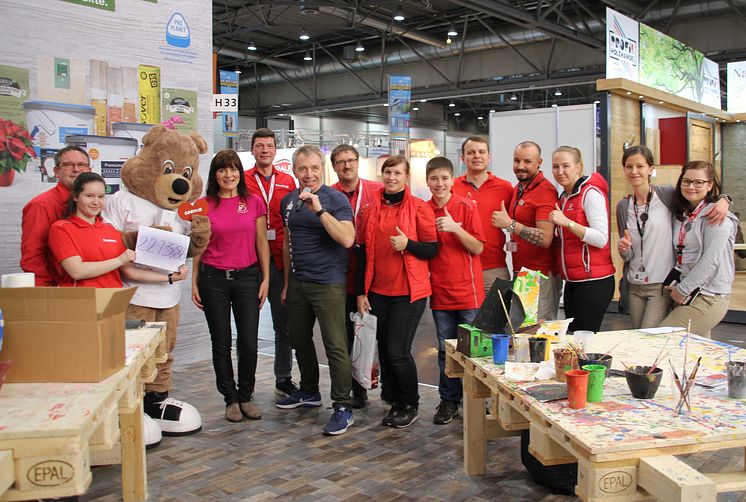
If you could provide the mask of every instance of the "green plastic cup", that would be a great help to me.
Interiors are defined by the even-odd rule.
[[[606,374],[606,368],[604,365],[594,364],[582,366],[582,369],[589,372],[589,376],[587,394],[587,402],[602,402],[603,392]]]

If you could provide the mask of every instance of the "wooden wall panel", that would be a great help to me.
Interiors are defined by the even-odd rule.
[[[690,119],[689,130],[688,147],[689,151],[688,160],[703,160],[712,163],[714,159],[713,156],[714,149],[713,140],[713,128],[714,124],[694,119]]]

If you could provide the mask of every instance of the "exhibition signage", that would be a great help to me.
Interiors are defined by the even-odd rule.
[[[115,11],[115,0],[62,0],[67,2],[81,5],[100,9],[104,10]]]
[[[212,112],[238,112],[238,94],[212,94],[211,109]]]
[[[409,131],[411,87],[411,76],[399,76],[389,75],[388,95],[389,105],[389,132],[391,139],[409,141]]]
[[[219,77],[220,91],[221,95],[230,95],[238,97],[238,75],[235,71],[219,70]],[[224,134],[231,136],[236,136],[238,129],[238,118],[237,107],[235,111],[226,111],[222,112],[223,130]],[[212,105],[216,104],[214,98]],[[221,100],[221,105],[223,104]]]
[[[720,88],[718,64],[705,58],[702,53],[673,38],[635,21],[607,7],[606,52],[606,78],[624,78],[709,106],[720,109]]]
[[[727,63],[727,111],[730,113],[742,113],[746,112],[746,61]]]

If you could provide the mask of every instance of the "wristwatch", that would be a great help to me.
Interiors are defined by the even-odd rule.
[[[515,232],[516,222],[517,224],[516,220],[512,220],[511,224],[506,228],[506,231],[511,234],[512,234]]]
[[[570,220],[567,226],[569,229],[573,229],[575,225],[575,222],[571,221]]]
[[[326,209],[322,207],[320,210],[315,213],[317,217],[319,217],[323,214],[327,212],[327,210]]]

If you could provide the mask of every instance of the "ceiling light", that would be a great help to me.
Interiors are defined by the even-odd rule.
[[[389,105],[389,103],[384,103],[383,105],[384,107],[388,107]]]
[[[449,37],[453,37],[458,35],[458,33],[455,28],[455,24],[453,23],[452,22],[448,30],[447,34]]]
[[[237,74],[241,74],[241,69],[238,67],[235,68],[235,73]]]
[[[595,100],[594,103],[595,104],[600,104],[600,101],[599,100]]]
[[[305,28],[302,28],[300,33],[299,35],[299,39],[305,41],[310,39],[310,37],[307,32]]]
[[[358,41],[357,46],[356,44],[355,51],[357,52],[361,52],[365,51],[365,49],[361,41]]]
[[[451,102],[447,105],[452,108],[456,106],[454,102]]]
[[[643,95],[639,95],[638,98],[640,99],[644,99],[644,96]]]
[[[446,42],[447,46],[448,45],[452,44],[452,39],[449,37],[447,37]]]
[[[418,111],[419,109],[419,107],[416,107],[416,106],[411,109],[414,111]]]
[[[396,8],[393,13],[393,19],[396,21],[400,22],[405,20],[405,16],[400,8]]]
[[[427,102],[427,99],[420,99],[420,102],[423,103]]]
[[[631,95],[632,94],[631,91],[627,91],[626,94],[627,95]]]
[[[560,96],[562,95],[562,91],[558,88],[557,88],[554,93],[554,96]]]
[[[489,113],[495,113],[495,109],[491,109],[490,108]]]
[[[462,115],[458,112],[457,112],[453,114],[455,115],[454,116],[458,117],[458,116]]]
[[[248,50],[253,51],[257,51],[257,47],[254,42],[255,41],[250,41],[247,47]]]
[[[664,101],[659,101],[658,104],[664,104]]]
[[[309,51],[306,51],[304,57],[302,58],[306,61],[312,61],[313,59]]]
[[[484,118],[484,117],[480,115],[480,116],[477,117],[478,120],[483,120]]]
[[[559,106],[555,103],[554,103],[550,106],[555,108]]]
[[[516,94],[514,93],[513,93],[510,98],[511,101],[516,101],[518,99]]]

